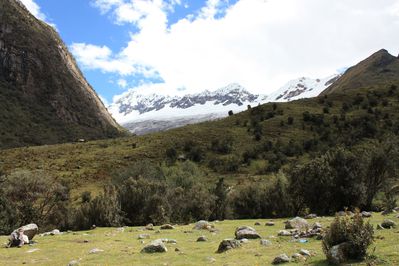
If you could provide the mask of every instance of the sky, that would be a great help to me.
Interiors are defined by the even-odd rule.
[[[399,54],[399,0],[205,0],[31,0],[21,0],[34,15],[56,28],[74,56],[89,82],[106,103],[111,103],[114,97],[130,90],[135,90],[141,93],[154,93],[174,95],[199,92],[206,89],[215,90],[231,83],[239,83],[253,93],[269,94],[278,89],[290,80],[300,77],[324,78],[356,63],[384,47],[393,55]]]

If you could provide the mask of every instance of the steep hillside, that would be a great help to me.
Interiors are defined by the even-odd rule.
[[[331,93],[344,92],[351,89],[358,88],[367,88],[389,83],[394,83],[399,81],[399,58],[392,56],[386,49],[382,49],[356,65],[350,68],[332,85],[325,90],[321,95],[326,95]]]
[[[0,148],[5,148],[29,145],[51,144],[72,141],[79,139],[96,139],[120,136],[123,131],[110,115],[93,89],[87,82],[78,68],[73,58],[54,29],[48,25],[40,21],[30,14],[23,5],[16,0],[0,0]]]

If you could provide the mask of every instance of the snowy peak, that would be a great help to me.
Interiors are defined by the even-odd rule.
[[[293,80],[289,82],[280,89],[274,93],[269,96],[269,101],[278,102],[285,102],[299,99],[304,98],[309,98],[318,96],[322,92],[339,78],[339,75],[335,75],[322,79],[313,79],[304,77]]]

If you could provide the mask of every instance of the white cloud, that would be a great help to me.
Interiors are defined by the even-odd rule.
[[[41,12],[41,9],[39,5],[33,0],[20,0],[30,12],[33,15],[37,18],[45,22],[51,26],[56,29],[56,25],[55,24],[48,21],[46,16],[45,14]]]
[[[122,88],[126,88],[128,84],[126,80],[124,79],[119,79],[117,83],[119,87],[120,86]]]
[[[215,15],[220,13],[221,0],[208,0],[198,14],[180,20],[169,26],[167,16],[171,5],[182,3],[158,0],[95,0],[95,4],[103,12],[109,12],[117,23],[130,23],[134,25],[131,39],[121,51],[115,55],[106,47],[96,47],[84,44],[78,44],[74,54],[84,66],[127,75],[144,74],[148,76],[156,75],[166,82],[156,86],[173,90],[186,87],[188,92],[221,87],[232,82],[238,82],[251,90],[263,93],[270,93],[289,80],[300,76],[323,77],[330,75],[340,68],[352,65],[381,48],[385,48],[397,55],[399,48],[399,40],[396,36],[399,31],[399,0],[337,0],[333,1],[321,0],[241,0],[224,11],[224,16],[216,19]],[[147,83],[147,87],[155,86]]]

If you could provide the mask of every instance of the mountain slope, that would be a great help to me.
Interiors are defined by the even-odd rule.
[[[382,49],[356,65],[350,68],[331,86],[322,93],[322,95],[326,95],[332,93],[344,92],[354,88],[371,87],[389,83],[396,83],[399,79],[399,58],[392,56],[386,49]]]
[[[0,0],[0,148],[6,148],[19,146],[48,144],[72,141],[79,139],[94,139],[121,136],[124,132],[111,116],[93,89],[87,82],[78,68],[76,63],[57,33],[52,27],[37,19],[17,0]]]

